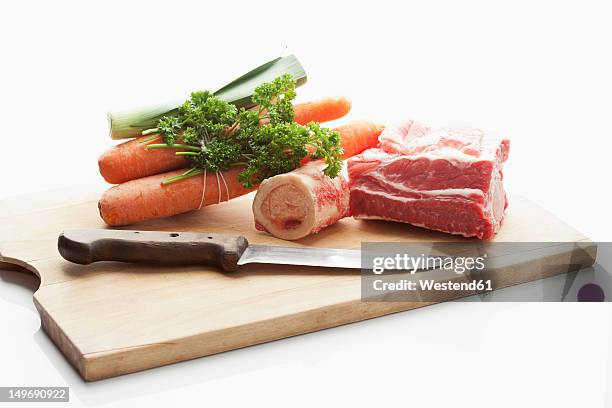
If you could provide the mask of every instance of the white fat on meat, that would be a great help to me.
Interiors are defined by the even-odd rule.
[[[333,179],[323,174],[326,163],[318,161],[309,163],[291,172],[272,177],[261,183],[253,202],[253,213],[257,230],[266,231],[275,237],[287,240],[296,240],[317,232],[343,218],[348,216],[349,206],[349,192],[347,178],[343,172]]]
[[[480,129],[434,129],[411,120],[406,120],[396,125],[387,126],[379,138],[380,145],[350,159],[348,165],[350,180],[350,211],[353,217],[363,219],[383,219],[408,223],[417,226],[464,236],[490,240],[497,232],[502,224],[507,201],[503,185],[503,163],[507,160],[509,151],[509,139],[487,135]]]

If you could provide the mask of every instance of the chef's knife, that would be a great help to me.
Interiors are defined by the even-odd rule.
[[[112,261],[173,264],[196,264],[216,266],[228,272],[237,270],[239,266],[252,263],[280,264],[360,269],[361,265],[361,250],[302,247],[291,247],[249,244],[246,237],[209,233],[173,232],[161,232],[99,229],[99,230],[66,230],[58,237],[58,249],[64,259],[79,264],[88,264],[99,261]]]

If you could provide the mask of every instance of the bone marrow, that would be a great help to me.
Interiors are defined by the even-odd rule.
[[[253,209],[255,225],[258,230],[266,231],[276,237],[287,240],[296,240],[317,232],[326,227],[335,223],[348,215],[349,201],[348,181],[343,173],[332,179],[322,173],[326,163],[318,162],[311,162],[292,172],[272,177],[264,181],[260,186],[253,202]]]

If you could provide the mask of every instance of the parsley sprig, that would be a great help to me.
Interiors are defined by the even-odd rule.
[[[327,165],[323,173],[333,178],[340,172],[342,164],[340,157],[343,151],[339,144],[339,136],[337,132],[321,126],[313,121],[305,126],[294,123],[294,110],[292,102],[296,96],[295,82],[289,73],[256,87],[252,99],[258,105],[251,109],[238,108],[218,98],[212,93],[207,91],[193,92],[189,100],[180,106],[176,115],[164,116],[158,121],[157,128],[142,132],[148,134],[157,132],[163,136],[164,144],[150,144],[146,148],[177,148],[177,154],[191,159],[193,167],[184,174],[164,181],[170,183],[210,171],[217,172],[228,170],[232,166],[240,165],[245,167],[237,178],[245,187],[252,188],[267,178],[296,169],[307,156],[315,160],[322,159]]]

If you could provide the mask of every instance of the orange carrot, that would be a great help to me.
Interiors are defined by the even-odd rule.
[[[304,125],[312,121],[322,123],[341,118],[347,114],[351,108],[351,101],[343,97],[335,98],[329,97],[318,100],[294,105],[295,116],[294,117],[295,122]]]
[[[173,149],[146,149],[147,144],[162,143],[161,137],[156,137],[149,141],[146,141],[153,136],[146,136],[128,141],[111,148],[101,155],[98,161],[99,169],[101,174],[108,183],[115,184],[119,184],[129,180],[136,179],[150,175],[186,167],[190,164],[189,160],[175,154],[177,150]]]
[[[367,149],[374,147],[378,145],[378,138],[384,128],[383,124],[366,121],[355,121],[339,127],[335,129],[340,134],[340,145],[344,150],[344,154],[342,155],[342,159],[347,159],[360,153]]]
[[[230,170],[220,173],[218,179],[216,173],[206,173],[206,183],[202,174],[169,184],[162,185],[163,180],[182,174],[185,170],[180,170],[146,177],[130,181],[111,188],[105,192],[99,202],[99,208],[101,217],[108,225],[115,226],[125,225],[157,218],[165,217],[193,210],[240,196],[252,191],[244,187],[237,179],[238,174],[242,171],[243,167],[232,167]],[[382,130],[382,126],[368,122],[357,122],[335,129],[340,133],[341,145],[345,150],[344,158],[360,153],[374,144]]]
[[[106,224],[113,226],[125,225],[152,219],[167,217],[231,199],[246,194],[252,190],[245,188],[237,179],[238,174],[242,171],[243,167],[234,167],[229,170],[219,174],[219,179],[216,173],[209,172],[205,175],[194,176],[168,185],[162,185],[163,181],[171,177],[181,175],[185,170],[178,170],[171,172],[154,175],[131,181],[115,186],[105,192],[99,202],[100,215]],[[206,188],[204,191],[204,178],[206,182]]]
[[[131,180],[176,169],[188,167],[190,162],[183,157],[174,155],[177,150],[171,149],[146,149],[146,144],[161,143],[161,138],[157,137],[153,140],[145,142],[150,136],[146,136],[117,145],[108,150],[98,159],[99,171],[106,181],[112,184],[119,184]],[[351,102],[344,98],[325,98],[321,100],[295,105],[295,121],[301,124],[305,124],[311,121],[324,122],[339,118],[347,114],[351,106]]]

